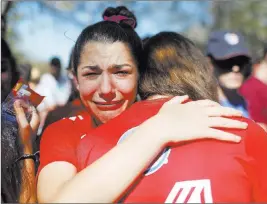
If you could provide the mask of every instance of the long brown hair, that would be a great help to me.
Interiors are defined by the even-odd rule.
[[[172,32],[161,32],[148,40],[144,47],[143,60],[139,85],[139,92],[142,99],[145,99],[156,94],[169,96],[180,95],[188,95],[192,100],[209,99],[216,101],[218,101],[217,96],[217,84],[208,62],[206,58],[198,48],[187,38],[179,34]]]

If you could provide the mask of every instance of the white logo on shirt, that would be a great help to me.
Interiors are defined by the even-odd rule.
[[[172,149],[166,148],[165,149],[161,155],[157,160],[158,161],[154,162],[152,166],[150,167],[144,172],[145,176],[146,176],[150,175],[154,173],[162,167],[163,165],[168,163],[168,158],[170,154],[171,150]],[[118,144],[124,140],[125,138],[133,133],[137,127],[133,127],[125,132],[120,138],[117,143]]]
[[[85,134],[80,137],[82,139],[87,135]]]
[[[77,118],[77,117],[81,120],[83,120],[83,117],[80,115],[75,116],[69,117],[69,120],[75,121]]]
[[[204,179],[202,180],[194,180],[188,181],[176,182],[174,186],[168,196],[165,202],[166,203],[199,203],[203,202],[204,200],[204,203],[212,203],[213,201],[211,190],[211,183],[209,179]],[[204,199],[202,202],[201,196],[202,191],[203,193],[203,199]]]

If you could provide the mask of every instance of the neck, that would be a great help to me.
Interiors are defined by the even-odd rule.
[[[261,62],[254,75],[255,79],[256,78],[263,83],[267,85],[267,62],[263,61],[264,62]]]
[[[221,87],[219,87],[218,90],[218,96],[220,101],[227,100],[232,104],[235,105],[241,104],[245,104],[244,98],[238,93],[238,89],[229,89]]]
[[[157,95],[152,95],[154,96],[150,96],[145,100],[154,100],[156,99],[167,98],[171,96]]]
[[[103,123],[98,120],[94,117],[92,117],[92,124],[94,128],[95,128],[103,124]]]

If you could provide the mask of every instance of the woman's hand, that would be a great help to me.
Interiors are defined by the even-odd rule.
[[[227,107],[223,107],[219,104],[215,102],[210,100],[206,100],[192,101],[185,104],[180,104],[187,99],[185,95],[184,99],[179,96],[172,99],[164,104],[158,113],[152,120],[154,124],[154,127],[160,127],[160,131],[164,131],[163,139],[163,143],[166,144],[173,142],[179,142],[199,139],[208,138],[227,141],[238,142],[242,139],[238,136],[215,128],[228,128],[247,129],[247,123],[232,119],[226,118],[224,117],[240,117],[243,115],[240,111]]]
[[[16,100],[14,104],[14,109],[16,114],[16,118],[18,123],[19,128],[19,132],[20,140],[24,146],[31,146],[31,144],[33,140],[36,135],[40,121],[39,116],[36,109],[32,106],[30,106],[30,107],[21,100]],[[32,118],[31,116],[31,120],[29,123],[28,121],[25,114],[25,110],[31,112]]]

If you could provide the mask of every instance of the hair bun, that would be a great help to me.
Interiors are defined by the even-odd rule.
[[[122,23],[130,25],[133,29],[137,27],[137,21],[135,15],[124,6],[118,6],[120,7],[112,8],[114,7],[109,7],[103,12],[102,16],[105,21],[111,21],[119,23]]]

